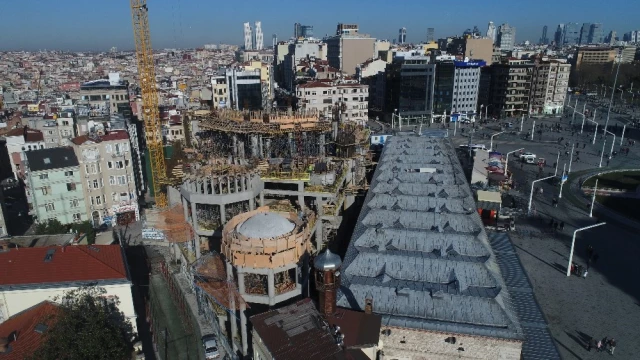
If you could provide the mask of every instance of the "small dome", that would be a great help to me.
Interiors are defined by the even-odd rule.
[[[314,267],[318,270],[334,270],[340,268],[342,262],[340,258],[337,254],[332,253],[328,248],[327,250],[316,257],[314,261]]]
[[[270,212],[258,213],[245,221],[237,228],[239,233],[249,238],[268,238],[277,237],[288,233],[295,229],[295,224],[279,214]]]

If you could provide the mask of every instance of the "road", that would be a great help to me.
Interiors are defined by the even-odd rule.
[[[577,228],[597,223],[597,219],[588,217],[586,205],[589,200],[578,195],[568,196],[566,187],[557,207],[551,206],[553,198],[559,196],[559,186],[546,182],[536,183],[544,189],[543,196],[534,197],[532,209],[536,217],[517,219],[517,232],[511,233],[513,243],[532,284],[537,299],[548,321],[551,333],[564,359],[594,359],[611,355],[586,351],[587,341],[591,338],[615,337],[619,342],[613,357],[623,359],[637,359],[640,350],[640,284],[637,280],[640,276],[640,244],[634,230],[611,222],[604,226],[579,233],[577,239],[574,261],[586,267],[586,245],[592,245],[600,258],[590,269],[587,278],[566,275],[572,233]],[[569,156],[565,155],[565,142],[579,144],[579,161],[574,154],[571,169],[573,174],[599,167],[604,138],[598,135],[592,145],[593,132],[580,134],[570,130],[570,118],[557,118],[535,119],[537,128],[545,127],[541,134],[536,133],[533,141],[520,135],[505,133],[494,137],[494,149],[503,153],[520,148],[548,159],[543,175],[554,174],[553,165],[560,151],[559,173],[569,166]],[[519,200],[519,206],[526,210],[532,181],[539,175],[535,165],[523,165],[510,157],[509,169],[513,171],[516,184],[514,194]],[[607,165],[607,156],[603,156],[602,169],[640,168],[640,146],[631,146],[629,155],[615,155]],[[477,128],[472,141],[490,146],[488,136],[499,131],[488,128],[497,124],[491,123]],[[471,126],[463,125],[452,139],[456,145],[467,144]],[[614,114],[608,126],[619,126],[627,121],[627,117]],[[552,220],[566,223],[564,231],[554,232],[549,225]],[[524,119],[523,132],[531,131],[534,119]],[[608,156],[612,137],[607,136],[604,153]],[[558,132],[550,130],[558,122],[564,130]],[[618,137],[613,151],[619,151],[620,147]],[[519,129],[519,119],[509,120]],[[564,138],[561,145],[558,138]]]

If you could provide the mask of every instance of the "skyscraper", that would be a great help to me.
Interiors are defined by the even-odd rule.
[[[256,20],[255,24],[255,28],[254,49],[257,50],[262,50],[264,46],[264,42],[263,33],[261,27],[261,22]]]
[[[564,31],[565,25],[563,24],[559,24],[555,33],[554,37],[555,45],[558,46],[562,46],[564,42]]]
[[[301,37],[302,29],[301,30],[302,25],[299,23],[295,23],[294,26],[294,38],[296,39],[300,37]]]
[[[434,37],[434,28],[427,28],[427,42],[433,42],[435,40]]]
[[[589,43],[590,42],[589,35],[591,28],[591,23],[583,23],[581,29],[580,33],[579,42],[577,42],[581,45],[585,45]]]
[[[404,27],[399,29],[398,43],[401,44],[407,43],[406,42],[406,27],[405,29]]]
[[[616,31],[611,31],[605,40],[607,40],[604,42],[606,42],[611,46],[613,46],[615,44],[617,35]]]
[[[252,50],[252,30],[249,22],[245,22],[247,23],[244,23],[244,46],[245,50]]]
[[[604,31],[601,23],[594,23],[590,25],[589,38],[589,43],[595,44],[599,44],[604,42]]]
[[[548,28],[546,25],[544,26],[543,27],[542,36],[540,39],[540,44],[544,45],[548,44],[547,32]]]
[[[563,41],[565,45],[574,45],[579,44],[580,40],[580,25],[577,23],[568,22],[564,28],[564,32]]]
[[[487,28],[486,37],[492,39],[492,40],[495,45],[496,41],[496,37],[497,33],[496,32],[496,28],[493,22],[491,21],[490,21]]]
[[[509,51],[513,50],[515,43],[516,28],[511,26],[505,22],[504,24],[500,25],[498,31],[498,41],[499,47],[501,51]]]

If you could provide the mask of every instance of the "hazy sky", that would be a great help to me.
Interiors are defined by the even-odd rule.
[[[361,32],[369,33],[375,37],[388,39],[397,38],[399,27],[407,27],[407,42],[418,42],[425,39],[427,27],[435,27],[435,38],[459,34],[476,24],[484,34],[489,20],[498,25],[505,22],[517,28],[516,39],[518,43],[525,40],[538,41],[544,24],[549,26],[548,37],[552,40],[557,24],[568,22],[602,22],[606,33],[615,29],[620,37],[625,32],[640,28],[640,1],[636,0],[541,0],[533,2],[521,0],[495,0],[475,1],[465,0],[443,1],[415,0],[348,0],[302,1],[280,0],[275,1],[255,0],[230,1],[226,0],[148,0],[153,48],[175,47],[182,48],[201,46],[208,43],[221,43],[242,44],[243,22],[262,21],[265,45],[270,46],[274,32],[280,40],[293,36],[293,23],[298,22],[313,26],[316,37],[334,33],[337,22],[359,23]],[[127,0],[0,0],[0,50],[28,50],[47,49],[70,50],[107,50],[114,45],[122,50],[133,48],[130,6]]]

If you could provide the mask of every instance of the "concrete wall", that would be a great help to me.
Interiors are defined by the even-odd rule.
[[[26,289],[6,290],[0,292],[0,310],[5,319],[29,308],[43,301],[48,300],[53,301],[55,297],[59,297],[69,290],[74,290],[79,288],[79,286],[53,286],[55,287]],[[120,302],[118,307],[131,322],[135,331],[137,331],[136,320],[136,315],[132,299],[131,284],[127,281],[127,283],[107,285],[101,285],[106,291],[106,296],[117,296]]]
[[[465,53],[465,57],[484,60],[488,64],[492,64],[493,48],[493,39],[466,39]]]
[[[463,358],[468,359],[507,360],[520,360],[522,350],[522,342],[483,337],[478,337],[449,333],[443,333],[391,327],[389,336],[381,335],[382,348],[384,352],[383,360],[451,360]],[[455,345],[444,341],[449,337],[456,337]],[[457,350],[462,347],[465,351]]]
[[[348,75],[354,75],[356,71],[356,67],[360,64],[373,57],[375,38],[342,38],[342,65],[341,70]]]

